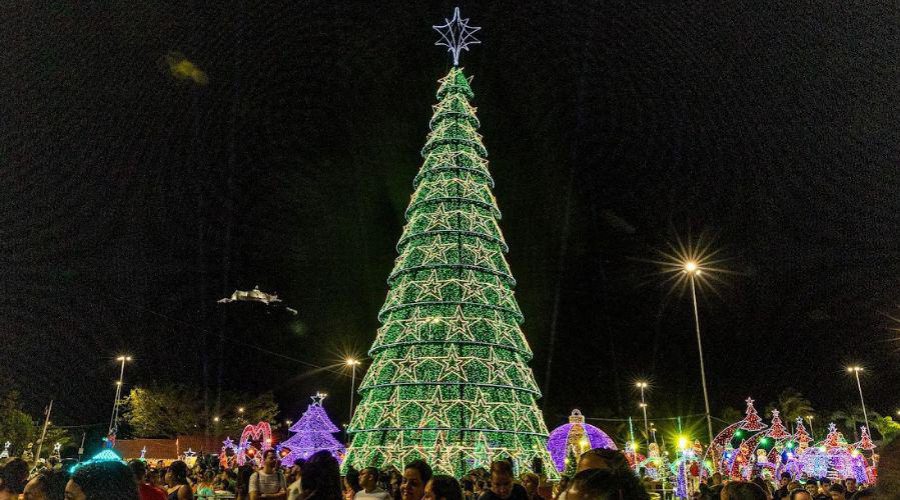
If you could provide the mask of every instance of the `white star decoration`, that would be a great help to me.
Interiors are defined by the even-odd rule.
[[[454,66],[458,66],[459,56],[460,51],[464,50],[468,51],[468,45],[478,44],[481,42],[474,38],[473,34],[482,28],[468,25],[469,19],[461,19],[459,9],[457,6],[454,10],[454,15],[452,19],[445,19],[445,25],[432,26],[439,34],[442,38],[434,45],[448,47],[448,52],[453,53]]]

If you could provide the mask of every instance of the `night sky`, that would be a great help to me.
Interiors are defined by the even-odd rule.
[[[136,357],[126,370],[126,385],[174,382],[244,391],[273,390],[287,418],[295,419],[316,389],[332,394],[326,405],[338,421],[348,412],[349,376],[308,366],[333,365],[348,353],[364,354],[374,337],[386,287],[437,89],[451,62],[430,28],[452,14],[453,2],[200,1],[183,7],[153,0],[144,2],[8,2],[1,8],[0,142],[0,391],[19,389],[34,415],[54,397],[57,424],[106,424],[118,372],[114,357],[124,351]],[[791,385],[826,412],[858,404],[855,382],[843,370],[848,361],[865,365],[863,384],[870,409],[891,415],[900,404],[897,327],[900,314],[900,195],[896,9],[890,2],[746,3],[570,2],[459,3],[483,42],[461,57],[475,94],[514,275],[537,380],[544,388],[551,331],[557,334],[545,411],[551,429],[575,406],[590,416],[638,416],[632,381],[649,377],[651,414],[667,417],[703,411],[690,297],[664,287],[653,258],[678,236],[712,240],[733,273],[699,298],[713,414],[753,396],[763,404]],[[250,306],[222,307],[215,300],[255,285],[279,294],[298,317]],[[220,380],[220,334],[225,358]]]

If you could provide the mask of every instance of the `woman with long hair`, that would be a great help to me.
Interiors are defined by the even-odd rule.
[[[194,497],[192,489],[188,480],[188,468],[185,462],[176,459],[168,468],[165,475],[165,480],[167,487],[167,500],[193,500]]]
[[[302,497],[307,500],[343,500],[341,481],[338,462],[328,451],[319,451],[311,456],[304,465],[302,469]]]

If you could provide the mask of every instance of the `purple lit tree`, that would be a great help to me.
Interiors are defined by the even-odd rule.
[[[281,449],[288,449],[289,453],[282,457],[282,463],[287,466],[291,466],[298,459],[306,459],[318,451],[327,450],[340,461],[345,453],[345,446],[335,439],[333,434],[340,431],[331,421],[323,408],[322,403],[326,395],[317,393],[312,399],[311,403],[301,417],[289,430],[295,434],[281,444]]]

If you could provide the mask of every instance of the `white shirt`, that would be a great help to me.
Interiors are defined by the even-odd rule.
[[[372,492],[366,492],[364,489],[357,492],[354,497],[354,500],[391,500],[391,495],[384,490],[380,488],[376,487]]]

